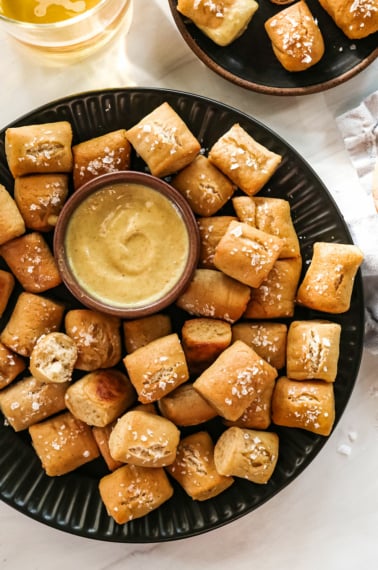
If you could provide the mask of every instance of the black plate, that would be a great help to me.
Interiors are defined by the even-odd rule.
[[[0,495],[3,500],[26,515],[58,529],[78,535],[116,542],[153,542],[173,540],[200,534],[230,522],[251,511],[275,495],[307,467],[322,448],[327,438],[301,430],[272,427],[280,436],[280,456],[275,472],[268,484],[258,485],[239,479],[226,492],[215,498],[201,503],[193,501],[174,483],[175,493],[172,499],[147,516],[124,525],[117,525],[106,513],[97,489],[98,478],[106,472],[104,463],[99,459],[66,476],[50,478],[45,475],[25,433],[16,433],[1,422],[0,431]],[[206,149],[236,121],[262,144],[283,156],[282,164],[261,194],[285,198],[290,202],[293,220],[299,236],[305,267],[312,254],[312,243],[317,240],[351,243],[351,237],[335,204],[324,186],[305,161],[277,135],[252,118],[220,103],[195,95],[172,91],[136,88],[87,93],[65,98],[42,107],[16,121],[12,126],[63,120],[71,121],[74,133],[74,143],[123,127],[128,128],[164,101],[168,101],[184,120]],[[339,371],[335,385],[336,407],[336,422],[340,419],[352,391],[359,367],[362,350],[363,320],[363,296],[361,276],[358,272],[353,293],[351,307],[347,313],[331,318],[341,323],[342,329]],[[13,180],[7,169],[4,152],[4,129],[0,134],[0,182],[11,190]],[[59,289],[49,291],[50,296],[59,295],[69,307],[72,301],[67,292]],[[223,427],[216,420],[207,426],[215,437]],[[0,321],[1,331],[16,300],[12,296],[8,312]],[[172,307],[172,318],[178,330],[182,317]],[[302,318],[316,318],[316,313],[302,310]],[[134,156],[133,168],[144,168]]]
[[[220,47],[207,37],[191,22],[176,10],[177,0],[169,0],[171,11],[179,31],[193,52],[212,70],[235,84],[253,91],[274,95],[300,95],[323,91],[347,81],[368,66],[378,55],[378,32],[362,40],[349,40],[322,8],[317,0],[308,0],[307,4],[317,20],[325,41],[325,52],[320,62],[304,72],[290,73],[284,69],[273,54],[271,43],[263,26],[266,20],[285,7],[275,5],[269,0],[258,0],[259,7],[245,33],[238,39],[228,46]]]

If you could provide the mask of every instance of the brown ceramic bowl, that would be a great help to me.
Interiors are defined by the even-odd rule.
[[[135,318],[150,315],[163,309],[174,302],[187,286],[198,263],[200,242],[198,228],[194,214],[183,196],[163,180],[141,172],[123,171],[100,176],[85,184],[72,195],[66,203],[58,219],[54,236],[54,254],[64,283],[75,298],[88,308],[123,318]]]

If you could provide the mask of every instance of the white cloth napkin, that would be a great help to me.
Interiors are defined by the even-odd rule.
[[[347,221],[354,240],[364,253],[365,258],[361,268],[364,284],[365,302],[366,306],[365,345],[373,354],[378,354],[378,215],[373,197],[373,174],[378,158],[378,90],[370,95],[357,106],[336,118],[337,124],[343,138],[346,149],[360,181],[361,191],[365,191],[371,203],[371,211],[361,214],[358,210],[359,200],[357,195],[355,200],[356,208],[355,216]]]

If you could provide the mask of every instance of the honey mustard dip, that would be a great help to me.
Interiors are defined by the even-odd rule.
[[[185,268],[189,251],[189,240],[188,231],[179,211],[173,203],[161,193],[142,184],[132,183],[116,183],[102,188],[91,194],[78,206],[72,215],[67,227],[65,245],[68,262],[75,277],[83,289],[93,297],[104,303],[120,307],[138,307],[156,301],[170,291],[179,280]]]

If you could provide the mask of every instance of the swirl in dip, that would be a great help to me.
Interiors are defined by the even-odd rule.
[[[172,201],[159,192],[139,183],[121,183],[108,184],[91,194],[80,203],[73,213],[68,224],[65,239],[66,256],[72,272],[83,289],[94,298],[106,304],[121,307],[139,307],[156,301],[171,290],[183,274],[188,257],[189,247],[189,237],[187,228],[179,211]]]

